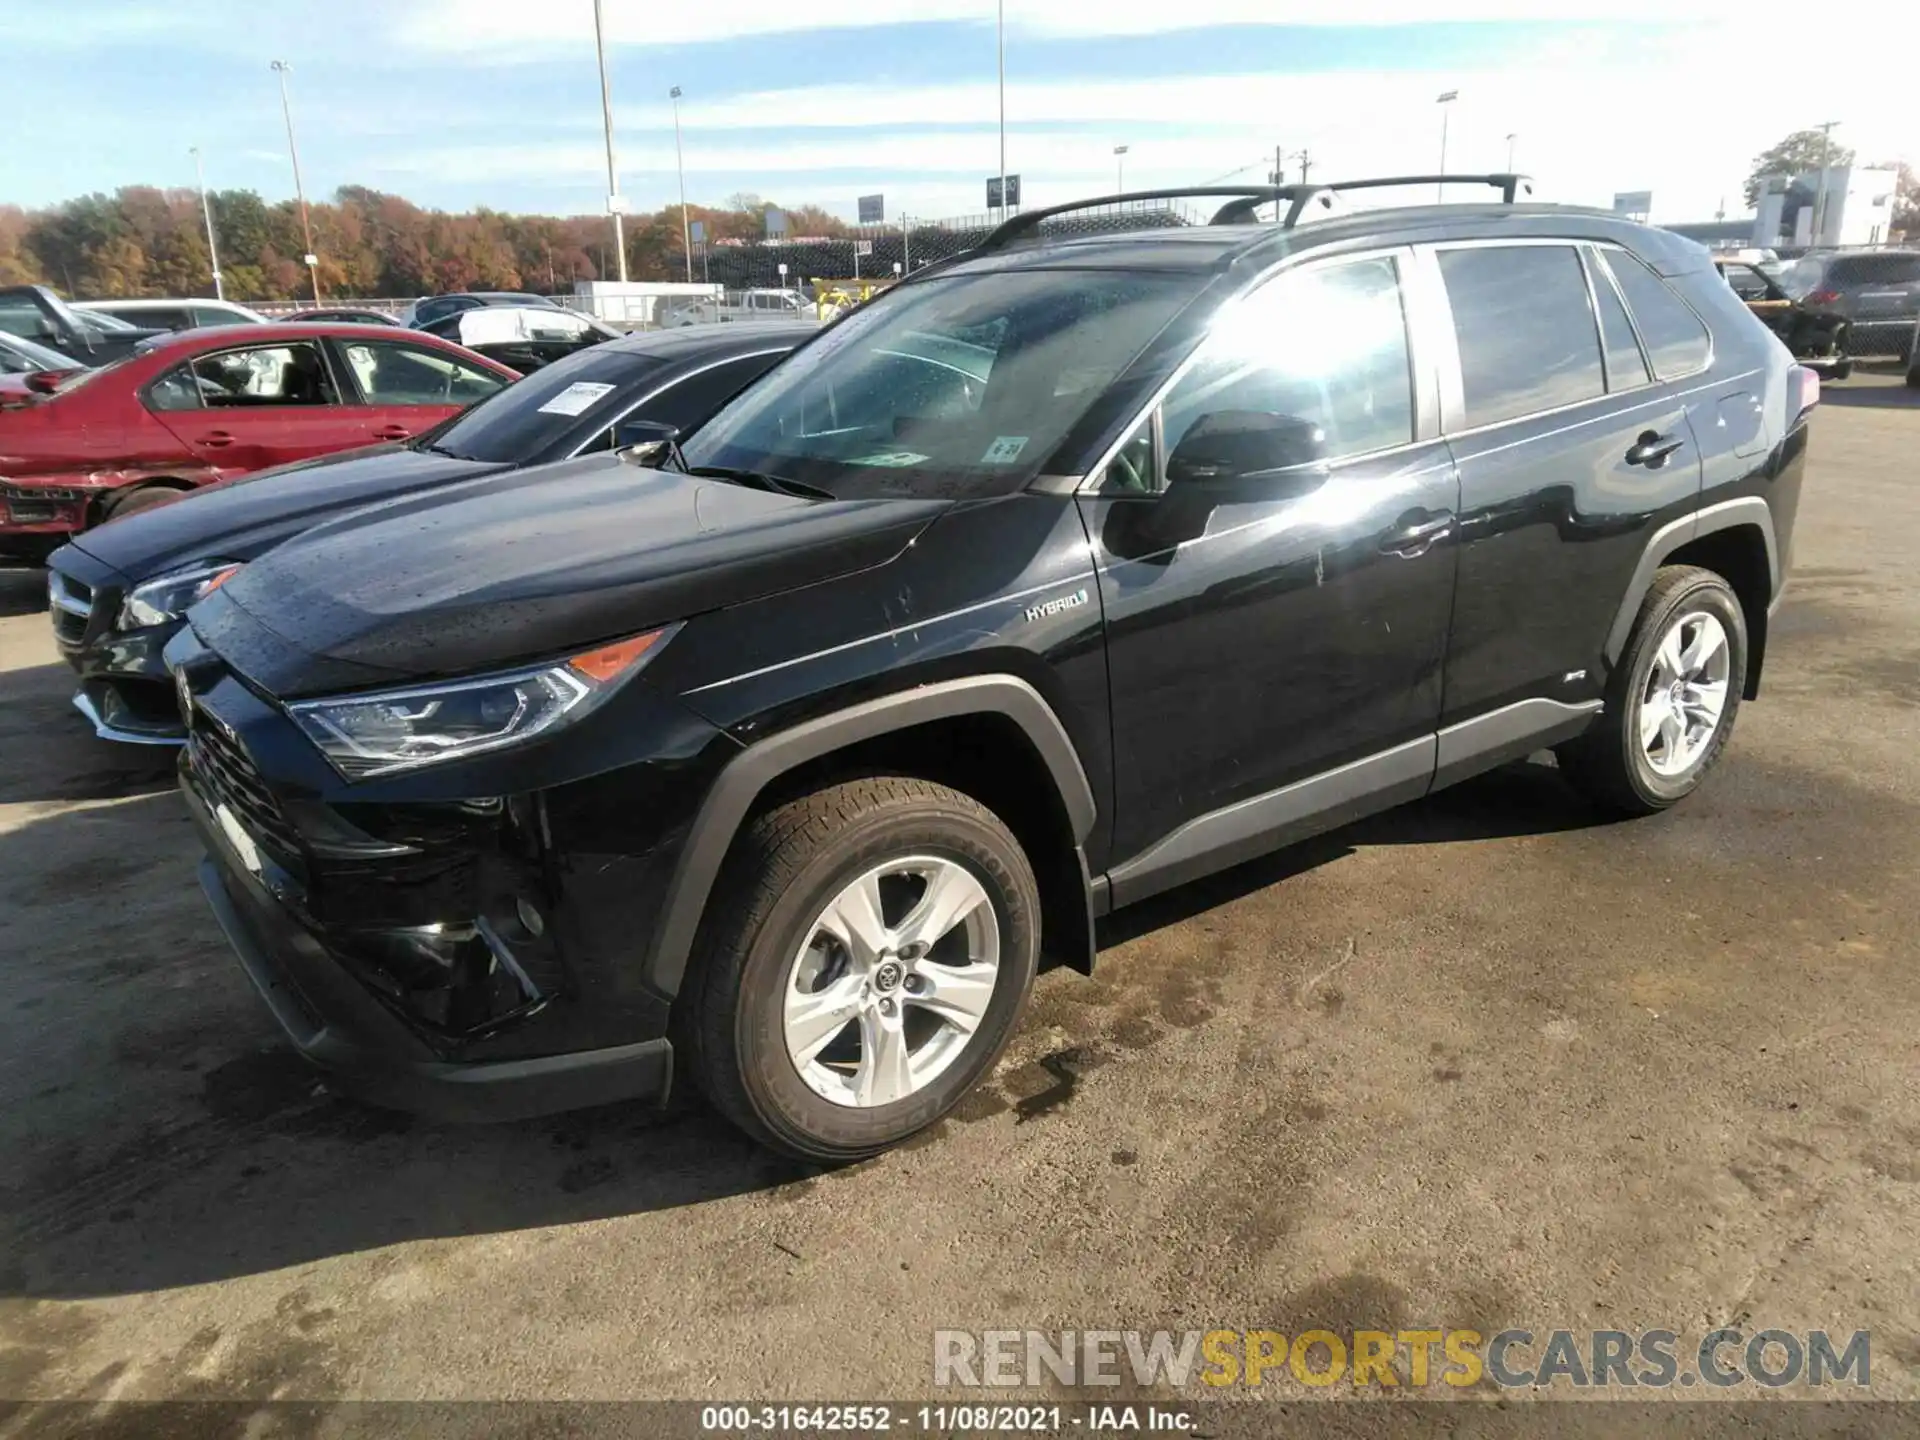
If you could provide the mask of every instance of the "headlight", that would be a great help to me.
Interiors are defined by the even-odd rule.
[[[593,704],[644,663],[679,627],[671,626],[538,667],[460,681],[290,704],[287,711],[345,779],[356,780],[470,756],[521,742],[545,732]]]
[[[124,600],[118,626],[124,630],[158,625],[179,617],[195,603],[227,581],[242,567],[238,562],[215,561],[203,563],[166,574],[136,586]]]

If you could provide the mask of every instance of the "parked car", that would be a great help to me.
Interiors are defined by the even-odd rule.
[[[380,325],[402,327],[403,322],[396,316],[377,310],[354,308],[330,308],[299,312],[285,317],[289,323],[338,323]]]
[[[161,656],[190,604],[276,545],[332,515],[449,486],[491,473],[655,439],[660,424],[690,433],[718,407],[789,352],[800,337],[789,327],[741,326],[712,331],[640,333],[564,358],[407,442],[334,455],[252,475],[79,536],[48,559],[50,613],[56,644],[82,681],[73,701],[104,740],[176,744],[186,735]]]
[[[493,306],[531,306],[560,308],[552,298],[525,292],[484,292],[462,292],[422,298],[413,302],[402,314],[402,323],[418,329],[465,309]]]
[[[0,331],[36,343],[66,356],[83,366],[102,366],[131,353],[144,341],[167,333],[164,329],[137,327],[103,313],[77,310],[42,285],[0,286]]]
[[[1902,355],[1920,308],[1920,250],[1853,250],[1810,255],[1799,259],[1782,279],[1785,290],[1812,314],[1832,316],[1847,321],[1846,349],[1853,356]]]
[[[728,299],[695,299],[672,309],[669,323],[677,325],[778,319],[819,323],[820,307],[812,298],[792,289],[748,289]]]
[[[0,374],[39,374],[45,376],[55,376],[84,366],[72,358],[37,342],[0,331]]]
[[[549,306],[490,306],[465,309],[418,327],[526,373],[577,351],[618,338],[623,333],[580,313]]]
[[[215,326],[268,323],[267,317],[243,305],[222,300],[195,298],[191,299],[126,299],[73,302],[77,311],[109,316],[135,326],[172,331]]]
[[[374,336],[363,327],[275,325],[198,329],[150,339],[134,354],[112,365],[67,376],[45,394],[20,375],[0,379],[0,555],[37,562],[73,534],[205,484],[319,454],[411,436],[518,378],[508,368],[425,334]]]
[[[1815,309],[1792,297],[1780,279],[1764,270],[1758,262],[1716,261],[1717,267],[1741,301],[1786,344],[1790,352],[1804,364],[1842,381],[1850,376],[1854,364],[1847,345],[1849,321],[1829,310]]]
[[[566,460],[330,521],[275,549],[200,602],[168,652],[189,729],[181,787],[209,854],[202,883],[244,966],[299,1050],[375,1099],[450,1116],[519,1115],[660,1094],[676,1069],[764,1144],[823,1163],[871,1154],[934,1123],[991,1067],[1017,1023],[1040,957],[1090,970],[1096,915],[1547,746],[1595,805],[1626,815],[1663,810],[1701,785],[1758,686],[1791,538],[1818,383],[1736,299],[1697,245],[1603,212],[1513,204],[1513,178],[1495,177],[1509,203],[1320,213],[1310,224],[1249,222],[1276,195],[1294,212],[1352,187],[1235,190],[1208,227],[1063,238],[1040,228],[1068,206],[1022,213],[958,260],[929,267],[804,344],[682,445]],[[934,355],[991,351],[987,376]]]

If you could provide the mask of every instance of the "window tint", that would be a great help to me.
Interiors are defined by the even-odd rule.
[[[1163,444],[1171,456],[1190,427],[1204,415],[1232,411],[1277,415],[1308,422],[1324,434],[1322,458],[1331,460],[1407,443],[1413,438],[1413,401],[1407,337],[1395,265],[1390,259],[1374,259],[1283,274],[1220,317],[1197,360],[1170,392],[1163,406]]]
[[[463,405],[490,395],[504,387],[503,378],[433,350],[404,343],[350,340],[339,342],[366,402],[375,405]]]
[[[317,345],[308,342],[221,352],[194,360],[190,368],[197,383],[201,403],[210,408],[246,408],[268,406],[338,405],[339,398]]]
[[[1467,429],[1600,397],[1605,389],[1597,332],[1579,259],[1572,246],[1534,245],[1441,250],[1438,257],[1452,310],[1461,367]]]
[[[1661,379],[1671,379],[1704,369],[1712,350],[1707,329],[1693,311],[1654,273],[1635,258],[1618,249],[1601,252],[1618,281],[1655,372]]]
[[[1829,282],[1836,286],[1884,285],[1907,285],[1920,282],[1920,252],[1887,252],[1883,253],[1839,256],[1831,261],[1828,274]]]
[[[145,398],[149,409],[157,411],[177,411],[201,408],[200,390],[194,379],[191,367],[183,365],[165,374],[148,387]]]
[[[1608,272],[1597,263],[1592,251],[1587,251],[1591,282],[1597,306],[1606,365],[1607,384],[1610,391],[1618,391],[1649,383],[1651,377],[1621,301],[1609,279]]]
[[[194,306],[192,310],[193,323],[197,326],[213,326],[248,323],[247,317],[221,308],[208,306]]]

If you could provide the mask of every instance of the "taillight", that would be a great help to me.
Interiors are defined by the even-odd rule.
[[[1836,303],[1840,298],[1840,291],[1828,288],[1822,288],[1811,291],[1805,298],[1805,303],[1822,306]]]
[[[1807,367],[1795,366],[1791,372],[1789,387],[1789,409],[1796,423],[1820,402],[1821,383],[1817,372]]]

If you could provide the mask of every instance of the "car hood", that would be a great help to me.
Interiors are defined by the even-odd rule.
[[[888,562],[951,502],[919,499],[833,500],[796,497],[712,479],[654,470],[606,454],[487,477],[444,493],[421,495],[354,512],[317,527],[248,567],[191,612],[195,631],[232,666],[269,694],[286,698],[492,669],[576,650],[716,609],[804,587]]]
[[[84,533],[72,543],[134,584],[202,559],[252,561],[280,543],[334,515],[369,504],[497,471],[502,466],[389,445],[318,458],[219,484]]]

